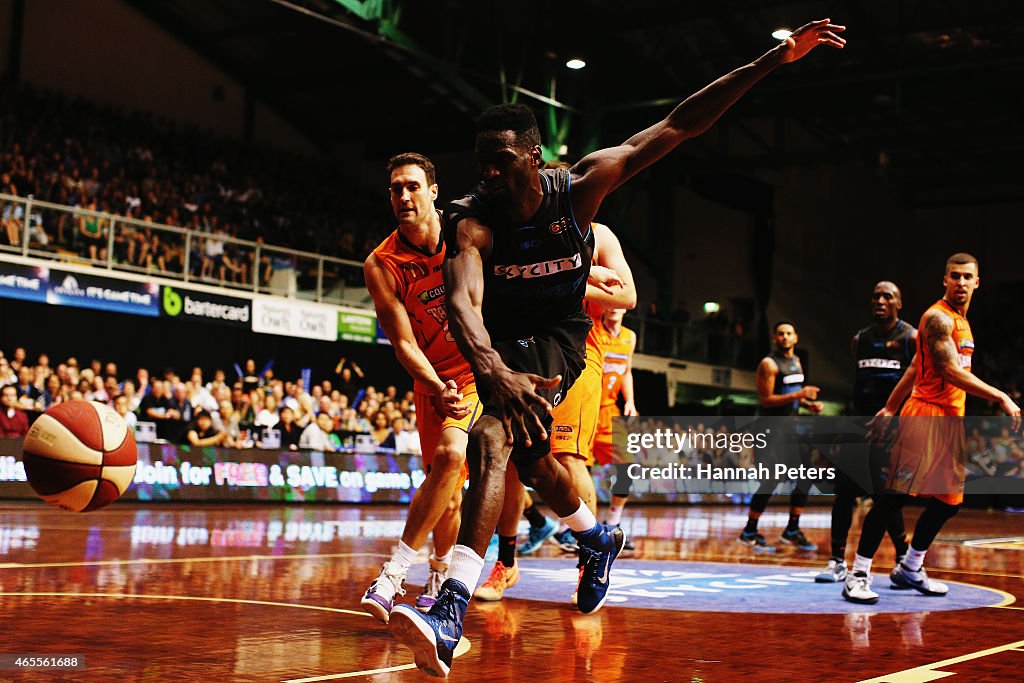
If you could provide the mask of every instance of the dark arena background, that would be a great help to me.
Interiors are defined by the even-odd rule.
[[[857,416],[852,336],[873,323],[875,283],[891,280],[903,293],[899,317],[913,325],[942,294],[947,257],[963,251],[977,257],[979,285],[970,306],[974,374],[1020,405],[1024,376],[1024,134],[1019,86],[1024,80],[1024,12],[1017,2],[798,2],[267,0],[0,0],[0,385],[6,385],[0,421],[0,681],[421,681],[412,653],[360,603],[402,536],[410,501],[427,476],[410,380],[378,322],[362,263],[395,228],[386,162],[403,151],[425,154],[437,165],[438,209],[474,188],[475,119],[502,101],[526,104],[538,117],[544,159],[574,162],[660,121],[693,92],[762,55],[806,22],[826,18],[846,27],[844,50],[823,45],[758,82],[707,131],[691,138],[609,196],[596,215],[620,240],[638,294],[622,325],[636,333],[632,393],[645,430],[680,423],[683,433],[728,432],[733,420],[759,411],[758,364],[772,349],[776,320],[791,321],[799,336],[795,352],[826,416]],[[948,594],[889,589],[897,551],[884,539],[872,565],[876,604],[845,601],[844,582],[816,581],[837,553],[852,573],[863,519],[885,494],[855,498],[849,542],[832,543],[832,488],[816,486],[798,519],[803,541],[784,543],[795,524],[783,489],[759,519],[749,516],[754,486],[688,488],[679,481],[636,481],[619,523],[632,545],[616,559],[604,608],[585,615],[571,601],[578,578],[576,556],[552,540],[515,559],[518,579],[496,600],[472,599],[449,677],[456,681],[870,681],[898,683],[1022,680],[1024,652],[1024,446],[997,400],[967,399],[967,494],[961,510],[940,529],[923,563]],[[138,442],[138,466],[131,487],[110,507],[80,514],[51,508],[28,486],[22,445],[29,424],[51,407],[77,398],[109,404],[129,422]],[[591,471],[603,522],[622,470],[598,463]],[[403,602],[412,603],[428,581],[430,540],[408,570]],[[689,449],[672,462],[721,466],[745,461],[721,448]],[[930,507],[917,497],[903,511],[908,533]],[[212,414],[214,443],[196,439],[200,412]],[[765,544],[744,543],[753,518]],[[529,540],[532,526],[520,515],[518,543]],[[299,426],[281,430],[284,406]],[[532,491],[541,514],[558,516]]]

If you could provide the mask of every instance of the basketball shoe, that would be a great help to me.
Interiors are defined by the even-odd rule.
[[[454,579],[447,579],[442,586],[436,601],[428,613],[422,614],[409,605],[397,605],[392,612],[391,629],[398,640],[412,650],[417,667],[431,676],[446,678],[450,670],[455,649],[461,639],[463,631],[463,621],[470,597],[468,587]]]
[[[910,570],[901,562],[891,573],[890,578],[894,587],[903,588],[912,588],[925,595],[932,596],[945,596],[949,589],[947,585],[929,578],[923,566],[917,571]]]
[[[434,605],[441,586],[445,580],[448,569],[448,564],[432,558],[430,560],[430,568],[427,579],[422,592],[416,601],[416,609],[422,612],[427,612]]]
[[[625,544],[625,534],[620,528],[603,525],[595,525],[594,529],[586,532],[573,532],[574,537],[579,541],[580,560],[583,565],[577,589],[577,606],[580,611],[586,614],[597,612],[605,602],[610,584],[609,580],[611,566]]]
[[[475,598],[485,601],[497,601],[502,599],[504,591],[518,583],[520,576],[518,565],[507,567],[499,560],[494,566],[487,580],[474,593]]]
[[[389,561],[384,564],[380,574],[371,584],[360,601],[363,610],[387,625],[389,621],[389,616],[393,608],[396,595],[405,595],[406,591],[403,587],[407,572],[397,563]]]

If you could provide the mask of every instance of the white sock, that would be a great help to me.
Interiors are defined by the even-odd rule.
[[[903,565],[909,570],[915,572],[920,571],[923,566],[923,564],[927,550],[923,550],[919,551],[911,546],[908,551],[903,561]]]
[[[470,595],[475,591],[484,565],[484,559],[470,548],[463,545],[455,545],[452,551],[447,578],[457,580],[464,584],[469,591]]]
[[[590,531],[597,523],[594,515],[580,498],[580,506],[578,510],[569,516],[561,518],[561,521],[574,531],[579,532],[583,532]]]
[[[624,505],[616,506],[614,503],[609,509],[609,514],[607,520],[607,524],[612,525],[617,525],[621,523],[621,517],[624,509]]]
[[[398,544],[393,550],[391,561],[399,564],[407,571],[411,565],[415,560],[417,555],[417,551],[413,549],[402,541],[400,539]]]
[[[854,572],[863,572],[870,575],[871,565],[874,558],[864,557],[858,554],[856,555],[852,570]]]
[[[447,564],[450,564],[452,557],[454,548],[452,548],[443,556],[438,556],[435,551],[431,553],[430,558],[429,558],[431,562]]]

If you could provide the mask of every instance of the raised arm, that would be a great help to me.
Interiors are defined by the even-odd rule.
[[[1003,411],[1014,418],[1014,432],[1020,428],[1021,418],[1021,410],[1006,393],[986,383],[962,367],[958,350],[952,336],[954,325],[953,320],[945,313],[932,309],[922,318],[923,349],[927,349],[936,371],[945,381],[975,396],[998,403]]]
[[[587,284],[586,299],[606,309],[621,308],[632,310],[636,305],[637,292],[631,270],[624,256],[620,242],[611,229],[602,224],[594,222],[592,226],[595,236],[595,258],[597,265],[613,270],[622,282],[622,286],[613,288],[610,293],[592,284]]]
[[[663,120],[636,134],[617,147],[599,150],[583,158],[572,168],[574,213],[581,225],[593,217],[604,197],[640,171],[666,155],[684,140],[700,135],[707,130],[754,85],[780,65],[799,60],[820,43],[841,49],[846,42],[838,34],[846,28],[824,19],[807,24],[794,32],[790,37],[754,61],[719,78],[681,103]]]

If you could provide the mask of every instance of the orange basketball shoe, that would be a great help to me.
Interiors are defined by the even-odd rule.
[[[504,591],[519,582],[520,574],[518,566],[507,567],[499,560],[494,566],[487,580],[474,593],[475,598],[485,601],[497,601],[502,599]]]

